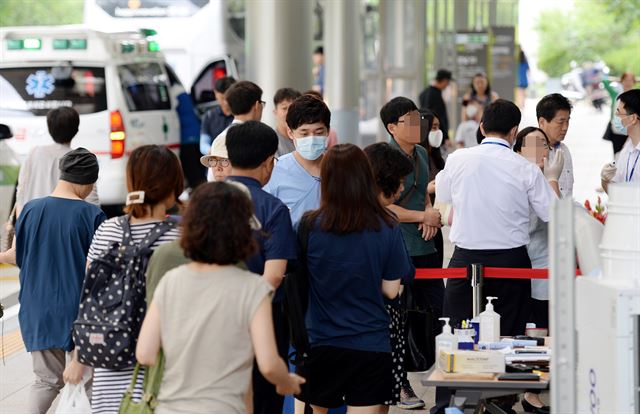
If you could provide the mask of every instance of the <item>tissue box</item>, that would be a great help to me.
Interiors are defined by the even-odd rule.
[[[469,351],[457,350],[453,351],[447,350],[441,350],[439,357],[440,365],[444,372],[455,373],[466,373],[470,374],[479,373],[505,373],[505,358],[503,353],[496,351]]]

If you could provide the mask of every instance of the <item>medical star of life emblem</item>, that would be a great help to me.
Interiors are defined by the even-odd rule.
[[[26,88],[27,93],[35,98],[41,99],[53,92],[55,88],[54,84],[55,80],[54,76],[50,74],[43,70],[39,70],[34,73],[36,74],[31,74],[27,77],[26,82]]]

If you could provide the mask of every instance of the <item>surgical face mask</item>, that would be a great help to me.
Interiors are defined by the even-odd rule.
[[[439,129],[434,131],[433,130],[429,132],[428,139],[429,145],[434,148],[438,148],[442,144],[443,138],[443,132]]]
[[[467,105],[465,110],[466,114],[469,119],[473,119],[477,113],[478,111],[478,107],[475,105]]]
[[[612,124],[617,133],[624,135],[628,135],[628,133],[627,128],[623,125],[621,117],[615,115],[612,120]]]
[[[295,144],[297,152],[304,158],[311,161],[318,159],[326,150],[327,146],[327,136],[306,136],[308,137],[295,138]]]

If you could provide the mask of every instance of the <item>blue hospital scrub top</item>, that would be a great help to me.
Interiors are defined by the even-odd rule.
[[[325,232],[316,228],[310,232],[308,241],[309,305],[306,317],[306,324],[312,346],[325,345],[356,350],[378,352],[391,352],[389,337],[389,315],[385,307],[381,288],[383,280],[397,280],[409,274],[411,270],[399,226],[381,223],[381,231],[369,231],[340,235]]]
[[[305,212],[312,210],[318,209],[320,205],[320,178],[313,176],[306,171],[295,158],[293,152],[280,157],[273,170],[270,180],[264,188],[264,190],[281,200],[288,208],[291,216],[291,220],[294,226],[298,223]]]
[[[24,207],[16,224],[16,263],[20,269],[19,320],[22,337],[28,352],[50,349],[63,349],[69,352],[74,348],[71,335],[73,322],[77,317],[88,252],[95,231],[106,218],[105,214],[97,207],[82,200],[75,200],[53,197],[47,197],[29,201]]]

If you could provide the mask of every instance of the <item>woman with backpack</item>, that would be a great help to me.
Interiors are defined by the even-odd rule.
[[[394,385],[388,314],[383,297],[395,299],[399,292],[400,278],[411,272],[400,229],[396,220],[380,203],[375,179],[365,153],[353,144],[341,144],[330,149],[324,156],[321,167],[321,201],[319,209],[306,213],[301,220],[299,232],[308,232],[306,261],[309,283],[309,302],[306,317],[306,326],[311,347],[304,364],[298,367],[298,373],[307,379],[299,399],[312,406],[314,413],[324,413],[328,408],[341,406],[356,407],[361,414],[377,414],[385,402],[391,400]]]
[[[182,223],[183,231],[180,244],[185,254],[192,262],[168,271],[158,284],[144,322],[137,345],[136,356],[141,364],[154,365],[161,347],[164,353],[165,365],[155,414],[183,412],[196,413],[245,413],[244,395],[249,387],[254,353],[260,370],[281,395],[298,393],[303,379],[288,372],[287,365],[278,355],[271,316],[271,298],[273,288],[261,277],[235,266],[238,262],[252,256],[258,248],[251,232],[261,226],[255,217],[247,188],[238,183],[215,182],[201,185],[192,194]]]
[[[135,339],[144,315],[145,305],[135,307],[133,303],[144,303],[145,292],[144,275],[149,252],[134,268],[126,270],[125,275],[113,273],[112,278],[100,278],[101,269],[92,274],[93,265],[114,259],[114,255],[108,254],[120,245],[136,246],[146,242],[152,251],[158,246],[178,239],[180,232],[175,222],[167,218],[167,210],[174,206],[183,190],[183,174],[178,157],[165,146],[149,145],[136,148],[129,157],[126,170],[128,193],[125,211],[127,215],[106,220],[96,231],[87,256],[88,266],[78,320],[74,325],[74,339],[76,343],[76,360],[65,373],[68,382],[78,382],[81,376],[76,375],[80,362],[94,366],[94,372],[91,402],[93,414],[117,414],[124,393],[131,381],[135,363],[135,340],[125,332],[115,333],[119,339],[114,344],[99,331],[108,329],[108,319],[102,326],[92,321],[100,319],[102,314],[111,314],[114,308],[118,311],[117,319],[130,324]],[[133,399],[139,399],[142,395],[143,371],[138,377]],[[115,364],[116,360],[121,362],[118,366],[126,366],[120,369],[100,368]],[[131,345],[121,350],[121,342],[131,341]],[[118,297],[127,298],[116,304]],[[91,297],[94,292],[104,296]],[[138,256],[146,255],[143,250]]]

